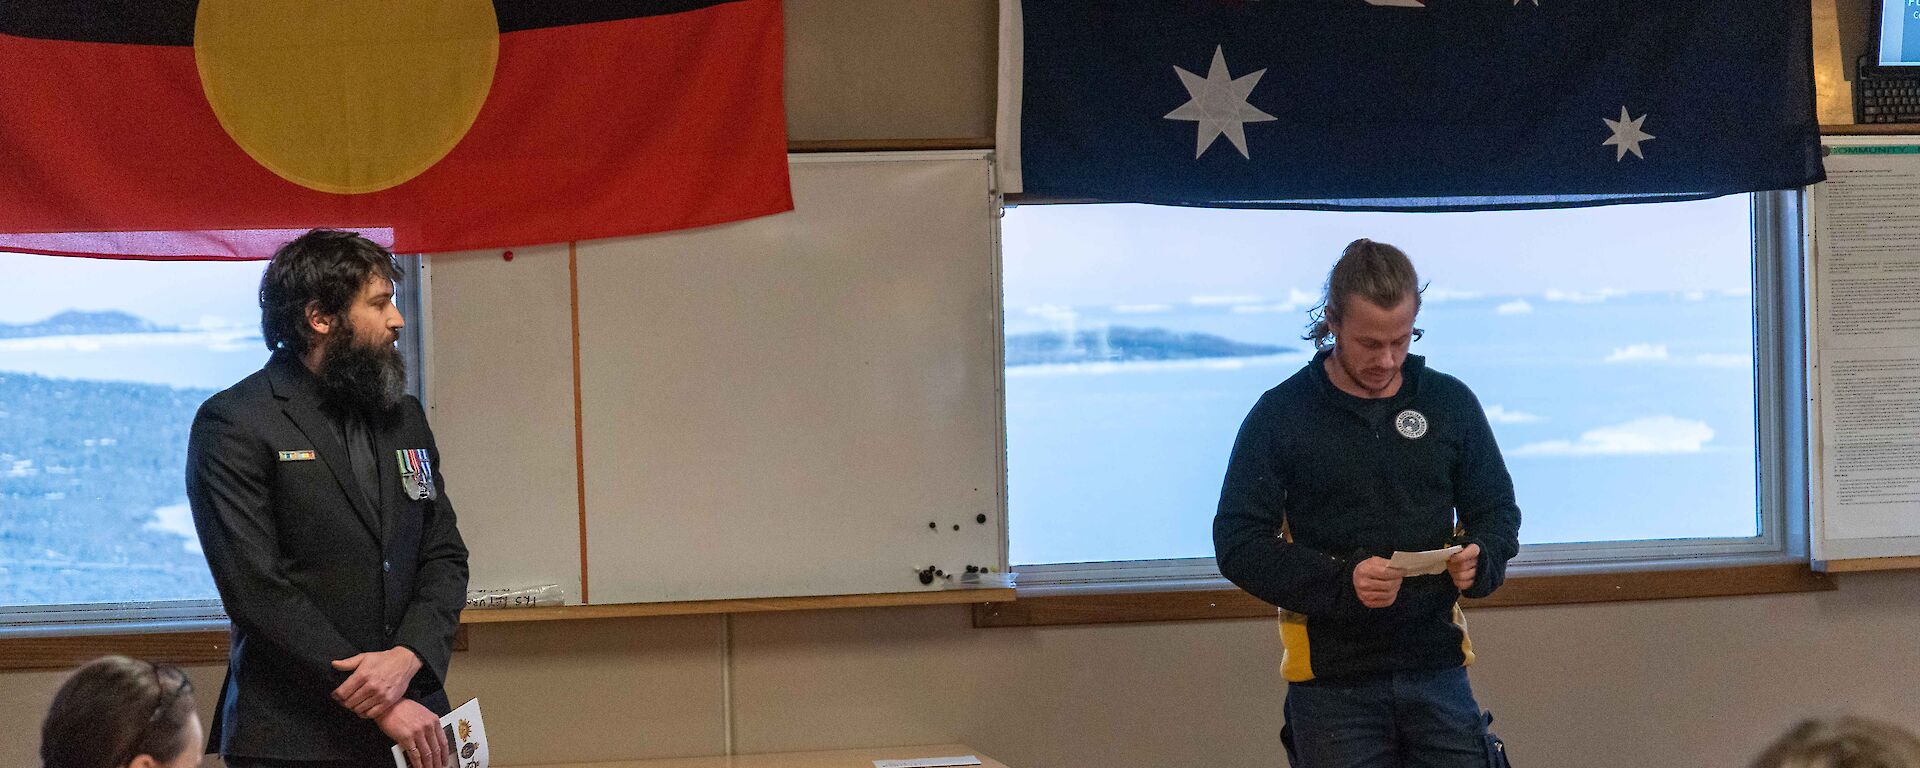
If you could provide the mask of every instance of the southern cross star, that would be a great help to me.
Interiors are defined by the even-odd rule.
[[[1639,128],[1649,115],[1644,114],[1637,118],[1630,118],[1627,108],[1622,105],[1619,121],[1601,118],[1613,133],[1608,139],[1602,142],[1602,146],[1611,145],[1616,147],[1616,162],[1620,162],[1629,151],[1640,159],[1646,159],[1640,146],[1641,142],[1654,139],[1653,135],[1646,133]]]
[[[1247,98],[1266,70],[1261,69],[1235,79],[1229,75],[1222,48],[1217,47],[1208,74],[1204,79],[1175,65],[1175,70],[1190,94],[1190,101],[1166,115],[1165,119],[1194,121],[1198,123],[1196,159],[1202,155],[1223,133],[1244,158],[1250,159],[1244,131],[1244,123],[1251,122],[1272,121],[1274,117],[1250,105]]]

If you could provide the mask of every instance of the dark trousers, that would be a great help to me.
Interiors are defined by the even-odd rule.
[[[1487,768],[1489,761],[1482,713],[1472,694],[1465,668],[1455,668],[1387,673],[1349,680],[1318,680],[1289,685],[1285,703],[1286,726],[1282,735],[1293,768]]]

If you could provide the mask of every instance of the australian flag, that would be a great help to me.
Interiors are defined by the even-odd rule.
[[[1019,186],[1028,198],[1143,202],[1200,206],[1399,210],[1471,210],[1679,200],[1804,186],[1823,179],[1811,73],[1810,5],[1801,0],[1031,0],[1023,0],[1018,16],[1024,41],[1018,138],[1001,144],[1018,152]]]

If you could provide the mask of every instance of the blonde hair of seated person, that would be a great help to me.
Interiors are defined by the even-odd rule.
[[[1753,763],[1753,768],[1920,768],[1920,739],[1907,730],[1883,721],[1854,716],[1804,721],[1773,744]]]

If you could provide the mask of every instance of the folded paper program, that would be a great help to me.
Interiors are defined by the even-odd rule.
[[[1462,550],[1462,546],[1456,545],[1441,549],[1418,552],[1395,551],[1390,560],[1391,567],[1403,570],[1407,576],[1438,574],[1446,571],[1448,558],[1454,554]]]

